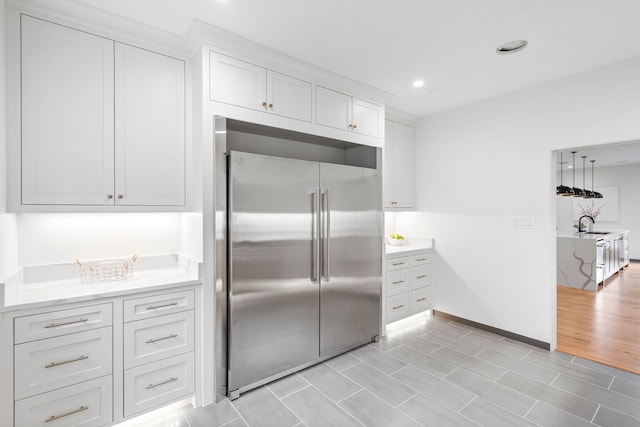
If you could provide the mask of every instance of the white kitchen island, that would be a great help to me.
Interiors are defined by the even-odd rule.
[[[557,285],[569,287],[582,290],[595,291],[610,277],[618,272],[629,263],[629,231],[625,230],[619,231],[587,232],[580,233],[574,232],[559,232],[557,236]]]

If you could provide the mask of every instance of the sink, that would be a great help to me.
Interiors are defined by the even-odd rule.
[[[597,235],[603,235],[610,234],[610,232],[600,231],[592,231],[588,232],[584,232],[584,234]]]

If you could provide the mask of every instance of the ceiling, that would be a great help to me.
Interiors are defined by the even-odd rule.
[[[185,35],[192,21],[197,19],[301,60],[388,93],[387,106],[420,117],[465,105],[616,62],[640,56],[640,0],[310,0],[76,0],[82,3],[179,35]],[[596,160],[595,167],[640,163],[640,142],[632,143],[580,149],[576,157],[576,169],[582,168],[582,154]],[[515,39],[526,39],[529,44],[523,51],[511,55],[499,55],[494,52],[500,44]],[[411,85],[415,79],[424,79],[424,87],[417,89]],[[571,155],[566,151],[564,160],[571,162]]]
[[[590,160],[596,160],[593,167],[603,167],[622,166],[634,164],[640,164],[640,141],[634,141],[626,143],[614,144],[604,146],[577,148],[574,150],[562,150],[564,168],[565,172],[573,166],[573,157],[570,151],[576,151],[575,158],[575,166],[576,170],[582,170],[582,156],[588,156],[585,160],[587,171],[591,168]],[[557,158],[557,169],[560,170],[560,158],[558,153]]]
[[[616,62],[640,56],[640,0],[304,0],[77,0],[83,3],[180,35],[185,34],[192,20],[196,18],[319,67],[390,93],[387,106],[421,117]],[[530,45],[519,53],[499,56],[494,50],[501,44],[513,39],[527,39]],[[418,78],[424,80],[425,86],[416,90],[411,83]]]

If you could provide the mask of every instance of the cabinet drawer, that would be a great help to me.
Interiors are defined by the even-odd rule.
[[[385,271],[388,271],[395,270],[408,267],[409,263],[409,261],[407,257],[399,257],[401,258],[397,258],[387,259],[385,261]]]
[[[411,267],[410,272],[411,280],[411,289],[415,289],[430,285],[430,268],[428,264],[414,267]]]
[[[112,412],[112,379],[111,375],[60,389],[15,402],[15,427],[67,427],[74,426],[95,427],[111,423],[113,419]]]
[[[419,254],[413,255],[409,257],[409,264],[412,266],[421,265],[430,263],[430,254],[428,253],[423,253]]]
[[[409,288],[409,273],[408,269],[398,270],[385,273],[385,295],[388,296],[397,294],[401,292],[406,292]]]
[[[392,296],[386,298],[386,324],[394,321],[405,317],[409,315],[409,293],[403,293],[401,294]]]
[[[83,307],[49,312],[15,318],[14,329],[14,342],[17,344],[89,330],[112,325],[112,307],[111,303]]]
[[[430,308],[431,303],[430,298],[430,285],[422,288],[416,289],[411,291],[410,314],[415,314],[426,310]]]
[[[194,315],[192,310],[179,313],[127,323],[124,327],[124,365],[126,369],[180,354],[194,350]]]
[[[15,353],[15,396],[19,399],[106,375],[112,373],[112,327],[98,329],[16,345],[14,349]]]
[[[194,290],[184,291],[164,294],[128,300],[124,301],[124,321],[127,322],[178,312],[189,310],[194,308]]]
[[[173,401],[186,397],[194,392],[194,362],[193,353],[189,353],[127,370],[124,375],[124,415],[127,417]]]

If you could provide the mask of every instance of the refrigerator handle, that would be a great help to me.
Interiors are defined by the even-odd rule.
[[[320,223],[319,198],[320,196],[318,187],[311,192],[311,209],[312,223],[311,238],[312,242],[311,259],[311,268],[310,279],[312,283],[318,283],[318,269],[320,238],[319,240],[320,229]]]
[[[326,282],[330,282],[330,204],[330,197],[329,188],[327,188],[322,191],[322,199],[323,203],[322,210],[321,241],[322,260],[321,264],[322,268],[322,280]]]

